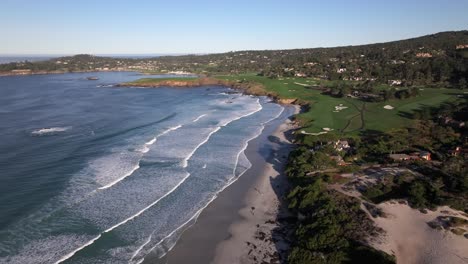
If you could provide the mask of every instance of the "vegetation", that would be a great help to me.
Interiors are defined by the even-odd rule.
[[[287,198],[290,210],[297,214],[296,228],[288,263],[395,263],[393,257],[369,247],[365,238],[378,234],[378,230],[361,208],[359,200],[345,196],[330,188],[330,184],[341,181],[334,172],[354,172],[369,164],[398,165],[414,172],[387,177],[362,192],[365,199],[376,203],[396,198],[407,199],[414,208],[432,208],[443,204],[468,212],[468,133],[464,125],[468,116],[468,105],[466,92],[468,71],[468,31],[442,33],[408,40],[362,46],[274,51],[245,51],[203,55],[171,56],[138,60],[109,58],[81,55],[34,63],[26,62],[0,65],[0,73],[10,73],[15,70],[52,71],[132,70],[163,73],[174,71],[194,72],[209,78],[184,78],[184,83],[203,84],[202,80],[244,89],[248,94],[267,95],[301,105],[304,111],[295,117],[300,128],[294,141],[300,146],[290,153],[286,172],[293,187]],[[389,159],[389,154],[411,155],[415,151],[432,153],[433,161],[423,160],[419,158],[397,161]],[[147,85],[181,82],[180,78],[149,79],[145,78],[126,85]],[[344,138],[351,146],[346,151],[338,150],[334,144]],[[460,220],[454,219],[452,224],[455,228]]]
[[[366,245],[364,241],[366,236],[377,231],[360,207],[360,202],[333,191],[328,191],[323,182],[326,177],[320,176],[309,177],[306,184],[304,176],[300,169],[288,171],[288,175],[294,182],[303,182],[294,188],[288,195],[290,209],[297,213],[300,218],[294,235],[295,239],[287,263],[297,264],[302,263],[395,263],[394,258],[383,252],[378,251]],[[302,155],[294,155],[290,157],[290,167],[302,167]]]
[[[339,133],[352,134],[357,134],[362,130],[366,130],[387,131],[396,127],[405,127],[412,126],[414,121],[410,113],[427,107],[436,107],[444,102],[449,101],[456,100],[458,95],[463,95],[463,91],[431,88],[418,88],[418,95],[413,97],[402,99],[395,99],[379,102],[366,102],[359,98],[343,97],[335,97],[325,92],[329,87],[333,87],[340,84],[340,82],[335,82],[318,80],[314,78],[288,78],[272,79],[262,76],[258,76],[254,74],[247,74],[243,75],[215,76],[220,79],[241,82],[255,82],[263,85],[267,91],[275,94],[282,98],[299,99],[299,103],[305,105],[307,110],[296,117],[300,124],[303,130],[309,133],[315,133],[322,132],[324,128],[330,128]],[[391,105],[395,109],[389,110],[384,108],[385,105]],[[347,107],[337,111],[335,107],[340,106]],[[345,82],[350,86],[358,82]]]
[[[468,31],[445,32],[412,39],[369,45],[328,48],[285,50],[249,51],[243,51],[203,55],[168,56],[144,59],[131,59],[100,57],[85,55],[58,58],[43,62],[25,62],[0,65],[0,72],[9,72],[13,70],[28,69],[34,71],[65,71],[118,70],[132,70],[162,73],[174,71],[185,71],[203,74],[240,74],[252,72],[271,78],[298,77],[313,77],[330,81],[347,81],[374,82],[385,85],[392,84],[405,87],[418,85],[442,87],[467,88],[468,64],[468,53],[464,45],[468,44]]]

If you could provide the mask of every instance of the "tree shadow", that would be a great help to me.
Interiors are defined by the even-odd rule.
[[[286,201],[286,197],[290,190],[290,185],[284,171],[288,160],[289,153],[293,150],[294,146],[292,143],[294,129],[290,129],[284,133],[286,141],[277,136],[269,136],[268,140],[273,143],[273,147],[263,146],[260,148],[260,152],[268,163],[280,174],[276,175],[269,175],[269,182],[274,193],[279,201],[277,214],[268,219],[264,222],[257,225],[257,230],[255,236],[259,241],[259,246],[254,243],[250,243],[251,249],[262,255],[264,259],[257,259],[258,263],[287,263],[287,259],[291,242],[290,238],[294,229],[295,217],[289,211]],[[268,245],[273,245],[275,250],[271,252],[260,252],[260,247],[264,242]],[[263,229],[271,230],[271,237],[267,236]],[[259,195],[263,195],[258,189]],[[288,119],[292,120],[292,116]]]

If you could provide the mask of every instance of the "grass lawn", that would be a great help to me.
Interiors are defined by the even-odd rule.
[[[268,91],[274,92],[282,98],[297,98],[310,103],[310,110],[304,113],[299,114],[297,118],[302,122],[304,131],[311,133],[323,132],[323,128],[330,128],[336,131],[348,134],[358,132],[362,129],[368,129],[382,131],[387,131],[393,128],[397,128],[411,125],[413,120],[404,116],[420,108],[429,106],[437,106],[446,101],[455,100],[458,91],[449,89],[444,89],[428,88],[419,90],[420,95],[416,97],[402,100],[395,99],[386,102],[372,103],[367,102],[365,103],[357,99],[349,98],[337,98],[326,95],[322,95],[321,91],[304,86],[306,84],[313,85],[325,81],[308,78],[291,78],[271,79],[253,74],[244,74],[246,75],[217,76],[217,78],[234,81],[239,81],[244,80],[257,82],[263,84]],[[347,108],[334,113],[335,107],[341,104]],[[384,105],[390,105],[395,108],[392,110],[384,109]]]

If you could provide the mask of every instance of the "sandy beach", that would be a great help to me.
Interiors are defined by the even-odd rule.
[[[399,203],[395,201],[390,201],[378,205],[387,216],[375,218],[374,220],[377,226],[381,227],[386,233],[380,240],[372,244],[377,248],[386,252],[395,255],[398,263],[405,264],[415,264],[419,263],[436,264],[448,263],[455,264],[468,263],[468,239],[461,235],[456,235],[447,230],[440,230],[429,227],[428,223],[442,216],[455,216],[460,218],[467,219],[466,215],[459,211],[454,210],[446,206],[440,207],[434,211],[429,210],[425,213],[410,207],[405,203]]]
[[[286,237],[281,235],[285,233],[280,229],[277,219],[287,216],[286,208],[281,207],[285,205],[281,201],[284,197],[288,189],[288,183],[283,171],[291,146],[285,134],[292,127],[289,121],[280,126],[273,136],[279,140],[279,143],[285,145],[278,148],[274,157],[275,162],[266,164],[264,171],[259,179],[249,191],[246,197],[246,206],[239,211],[242,219],[233,223],[229,229],[231,237],[221,243],[217,246],[213,263],[263,263],[264,261],[268,263],[280,263],[280,259],[285,257],[282,252],[286,251],[288,246],[285,242]]]
[[[247,156],[253,165],[240,179],[227,188],[203,211],[194,225],[184,232],[175,247],[162,259],[148,263],[260,263],[264,260],[268,263],[280,263],[281,253],[287,246],[283,241],[287,236],[287,232],[279,225],[278,219],[287,219],[287,212],[283,210],[281,201],[287,191],[288,187],[285,175],[282,173],[289,153],[292,148],[289,138],[293,128],[293,122],[288,118],[299,111],[299,107],[287,107],[281,118],[268,124],[261,135],[250,142],[246,152]]]

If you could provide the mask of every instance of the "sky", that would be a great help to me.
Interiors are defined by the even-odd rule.
[[[83,54],[166,54],[215,53],[240,50],[286,49],[342,46],[373,43],[404,39],[445,31],[468,29],[468,0],[391,0],[328,0],[324,1],[306,0],[171,0],[164,1],[154,0],[111,0],[0,0],[0,54],[5,55],[36,54],[59,55]]]

